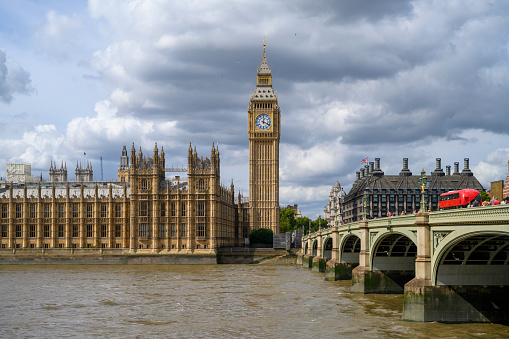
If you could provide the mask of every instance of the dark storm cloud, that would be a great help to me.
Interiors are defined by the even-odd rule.
[[[401,17],[408,16],[412,13],[413,7],[412,1],[405,0],[385,1],[359,0],[355,1],[342,0],[338,1],[317,1],[313,2],[314,7],[318,9],[319,8],[321,13],[332,12],[331,20],[337,24],[341,24],[348,23],[359,20],[378,21],[387,18]],[[311,5],[306,8],[311,8]]]
[[[219,141],[222,149],[239,151],[247,148],[247,108],[250,92],[256,85],[256,71],[262,56],[262,37],[267,34],[267,58],[273,74],[273,86],[278,92],[282,115],[282,145],[294,148],[296,161],[289,154],[281,153],[282,178],[281,187],[324,187],[340,179],[342,185],[350,185],[360,167],[359,160],[367,155],[387,158],[387,169],[401,170],[401,155],[411,157],[408,150],[440,140],[445,144],[473,142],[464,132],[474,128],[507,134],[506,109],[509,105],[507,93],[509,74],[508,43],[509,7],[501,2],[366,1],[263,2],[228,6],[156,4],[157,15],[149,15],[141,20],[152,24],[145,30],[122,26],[124,16],[129,18],[146,12],[139,10],[110,19],[124,38],[130,49],[113,46],[104,52],[105,66],[97,71],[112,88],[124,92],[127,99],[114,101],[120,115],[158,122],[173,121],[178,130],[161,136],[174,142],[171,146],[184,160],[187,147],[181,139],[191,139],[206,155],[212,139]],[[268,6],[272,9],[262,17],[251,15]],[[321,158],[312,154],[321,151]]]

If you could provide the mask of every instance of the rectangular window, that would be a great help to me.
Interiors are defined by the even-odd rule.
[[[46,218],[50,218],[50,205],[48,204],[44,204],[43,211],[43,217]]]
[[[72,225],[72,236],[75,237],[79,237],[79,225]]]
[[[30,204],[29,207],[29,217],[32,218],[36,218],[36,208],[35,204]]]
[[[206,216],[206,203],[202,201],[198,202],[198,216]]]
[[[101,218],[106,218],[107,216],[107,206],[106,204],[102,204],[101,207]]]
[[[149,225],[145,223],[139,225],[139,237],[149,237]]]
[[[1,228],[1,235],[2,237],[6,237],[8,236],[7,233],[8,228],[7,225],[2,225]]]
[[[93,237],[93,225],[87,225],[87,237]]]
[[[187,224],[183,223],[181,225],[181,237],[186,237],[186,225]]]
[[[160,226],[160,230],[161,238],[165,238],[166,236],[166,229],[165,224],[161,224]]]
[[[77,204],[73,204],[73,218],[78,218],[79,216],[79,205]]]
[[[198,226],[198,237],[206,237],[206,228],[205,223],[199,223]]]
[[[58,237],[63,238],[64,236],[65,225],[58,225]]]
[[[101,236],[102,238],[106,238],[107,236],[107,225],[101,225]]]
[[[22,218],[22,204],[16,204],[16,208],[15,206],[16,212],[16,218]]]
[[[44,225],[43,228],[44,228],[43,233],[43,237],[47,237],[46,238],[50,237],[50,226],[48,225]]]
[[[34,225],[30,225],[29,228],[29,237],[36,237],[36,226]]]
[[[58,217],[61,218],[65,218],[65,205],[63,204],[58,204]]]
[[[149,215],[148,208],[148,202],[144,201],[141,201],[139,207],[140,205],[139,216],[147,216]]]
[[[7,213],[8,205],[6,204],[2,204],[2,209],[1,214],[2,212],[1,217],[3,218],[7,218],[8,216],[8,211]]]
[[[121,218],[121,206],[120,204],[116,204],[115,207],[115,217],[117,218]]]
[[[165,217],[166,215],[166,205],[165,203],[161,203],[161,211],[160,213],[161,217]]]
[[[121,225],[115,225],[115,237],[121,237]]]
[[[171,204],[171,216],[176,216],[175,204],[173,201]]]
[[[92,218],[93,216],[93,204],[87,204],[87,218]]]
[[[181,205],[181,216],[186,216],[186,205],[187,204],[183,203]]]
[[[20,225],[16,225],[15,229],[16,237],[18,237],[18,238],[22,236],[22,226]]]
[[[176,237],[176,224],[171,224],[171,237]]]

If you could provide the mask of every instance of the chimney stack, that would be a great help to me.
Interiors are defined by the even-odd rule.
[[[458,175],[459,173],[459,162],[454,162],[454,171],[453,175]]]
[[[403,158],[403,168],[399,175],[406,176],[410,176],[413,174],[409,171],[408,166],[408,158]]]
[[[473,176],[473,174],[469,168],[469,158],[464,158],[464,168],[461,174],[462,175],[469,176]]]

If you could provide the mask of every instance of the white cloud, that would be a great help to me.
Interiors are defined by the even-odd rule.
[[[30,74],[23,69],[20,65],[13,61],[8,59],[7,59],[5,50],[0,49],[0,100],[6,103],[10,103],[13,99],[14,94],[31,94],[34,90],[31,83]]]
[[[55,11],[51,10],[46,13],[46,22],[35,31],[34,36],[34,42],[40,49],[45,51],[49,55],[57,59],[65,59],[76,49],[83,48],[77,42],[77,35],[82,28],[82,24],[80,20],[76,15],[72,17],[56,13]]]

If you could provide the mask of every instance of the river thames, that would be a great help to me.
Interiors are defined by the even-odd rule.
[[[324,275],[293,265],[49,265],[0,265],[0,338],[50,337],[165,338],[302,338],[308,337],[382,338],[509,338],[509,326],[494,324],[462,324],[416,323],[401,321],[403,295],[350,295],[350,281],[324,282]]]

